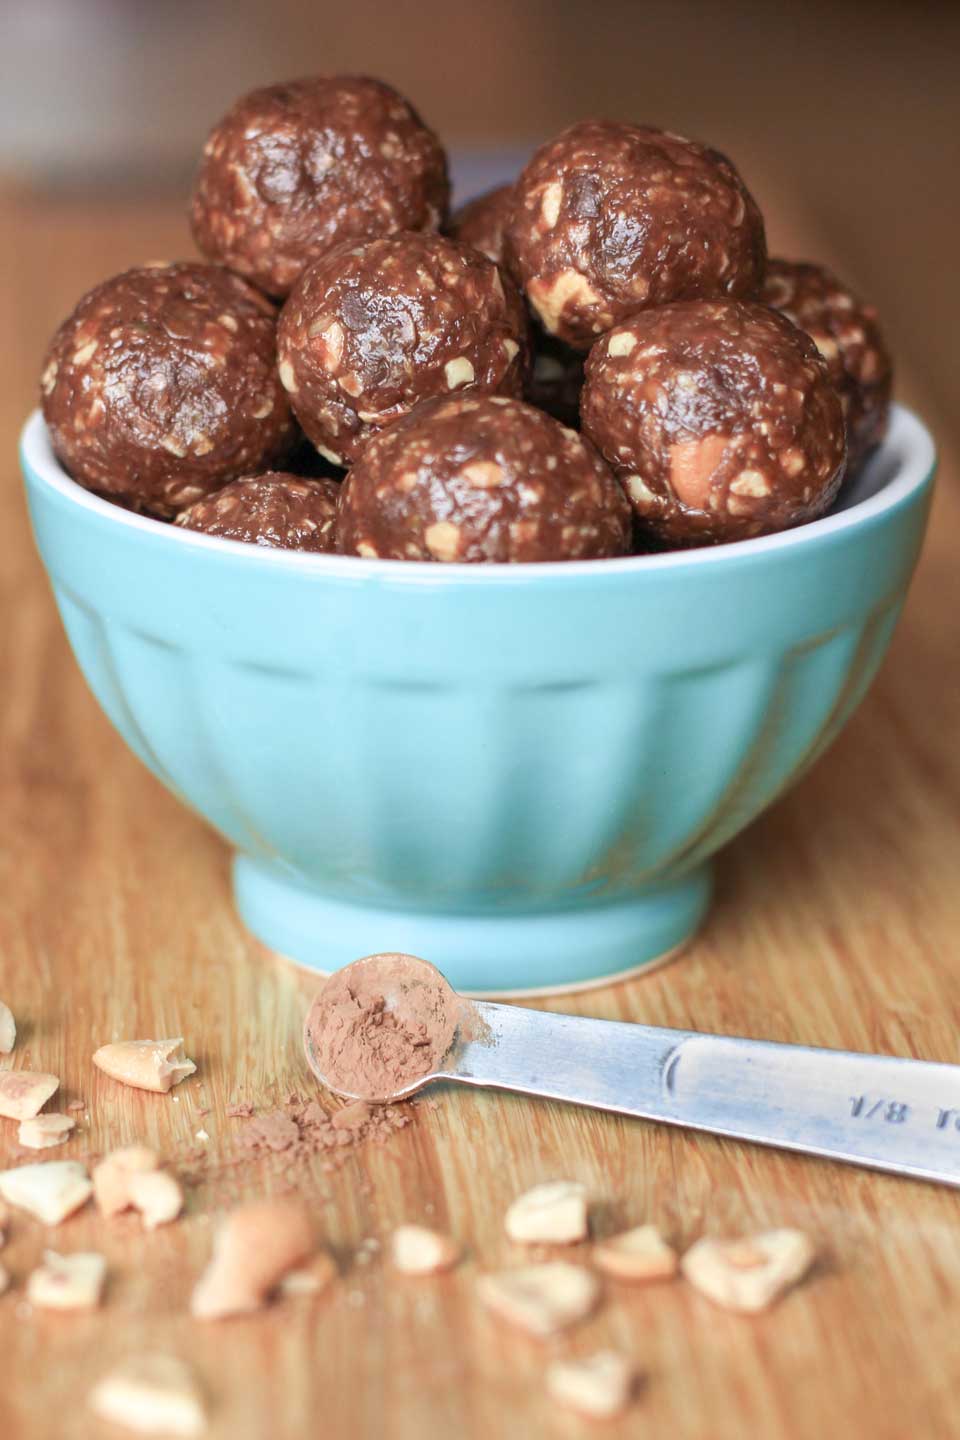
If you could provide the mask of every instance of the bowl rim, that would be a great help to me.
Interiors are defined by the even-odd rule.
[[[200,549],[225,558],[243,556],[245,563],[287,570],[292,574],[357,579],[379,578],[418,584],[450,581],[489,584],[508,579],[528,583],[587,574],[594,578],[733,564],[738,561],[758,561],[772,553],[807,547],[860,527],[887,514],[909,500],[931,480],[938,460],[932,436],[919,417],[905,406],[894,403],[883,448],[898,444],[902,455],[896,472],[886,484],[863,500],[787,531],[716,546],[602,560],[555,561],[525,564],[493,562],[487,565],[379,559],[335,554],[315,554],[257,546],[166,524],[127,510],[83,488],[68,475],[55,456],[41,409],[34,409],[22,428],[20,445],[23,467],[30,480],[37,479],[67,502],[112,523],[141,534],[153,543]]]

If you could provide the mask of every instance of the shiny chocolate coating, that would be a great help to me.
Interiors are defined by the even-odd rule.
[[[241,98],[214,128],[206,142],[191,201],[190,216],[194,237],[202,252],[246,276],[271,295],[285,297],[308,264],[340,243],[361,241],[407,229],[436,230],[445,219],[450,196],[445,153],[439,141],[401,94],[377,79],[354,76],[321,76],[260,88]]]
[[[756,204],[730,161],[718,152],[662,130],[610,121],[585,121],[572,126],[537,151],[516,182],[512,218],[507,230],[507,258],[543,328],[575,348],[587,350],[599,335],[633,313],[682,298],[753,295],[763,278],[766,251],[763,221]]]
[[[45,358],[41,381],[42,404],[55,452],[74,479],[85,487],[144,511],[167,517],[238,475],[269,466],[284,457],[298,434],[276,368],[276,313],[273,305],[248,283],[221,267],[194,261],[132,269],[105,282],[87,294],[56,333]]]
[[[352,247],[341,247],[308,268],[283,308],[278,331],[279,371],[298,419],[323,456],[337,464],[352,465],[371,436],[423,400],[462,389],[520,395],[528,364],[528,328],[525,308],[512,282],[484,255],[445,237],[410,232]]]
[[[588,441],[520,400],[477,394],[430,400],[371,440],[344,483],[338,519],[339,547],[348,554],[389,559],[471,563],[498,562],[534,562],[615,557],[628,553],[631,545],[631,507],[611,471]]]
[[[581,404],[582,427],[615,469],[631,499],[642,530],[659,543],[675,546],[721,543],[779,531],[815,518],[831,505],[843,477],[845,461],[844,423],[840,400],[813,342],[787,319],[764,306],[731,300],[681,302],[637,314],[598,340],[588,358]]]
[[[504,232],[512,214],[513,196],[513,184],[506,184],[487,191],[462,205],[453,214],[447,232],[454,238],[473,247],[498,264],[504,263]]]
[[[892,361],[878,323],[876,308],[863,302],[825,267],[811,263],[771,259],[760,298],[794,322],[812,338],[825,361],[830,379],[839,393],[844,409],[847,431],[848,473],[858,467],[870,450],[883,440],[888,426],[893,377]]]
[[[336,515],[340,489],[339,483],[329,479],[308,480],[286,472],[268,472],[261,475],[236,478],[218,492],[193,504],[176,516],[176,525],[211,535],[264,547],[330,553],[336,550]]]

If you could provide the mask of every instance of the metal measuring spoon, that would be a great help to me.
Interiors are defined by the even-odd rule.
[[[312,1005],[305,1027],[305,1051],[312,1070],[324,1085],[346,1098],[380,1103],[406,1098],[434,1081],[450,1081],[578,1104],[960,1187],[960,1066],[684,1031],[550,1013],[460,997],[432,964],[407,955],[367,956],[331,976]],[[363,1090],[345,1085],[334,1055],[321,1064],[323,1026],[337,1001],[362,989],[382,994],[385,1023],[402,1028],[434,1000],[439,1018],[433,1042],[425,1040],[410,1072],[393,1086],[368,1078]]]

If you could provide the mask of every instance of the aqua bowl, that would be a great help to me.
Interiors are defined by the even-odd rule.
[[[36,537],[75,656],[101,706],[145,766],[233,845],[235,900],[248,927],[272,949],[323,972],[377,950],[408,950],[435,962],[458,989],[499,994],[580,988],[651,965],[690,939],[709,906],[711,857],[784,791],[829,746],[860,701],[884,655],[921,548],[936,461],[930,436],[916,417],[897,407],[888,439],[831,515],[787,534],[718,548],[604,562],[474,567],[303,555],[246,546],[159,524],[105,503],[74,484],[56,461],[39,414],[23,430],[22,459]]]

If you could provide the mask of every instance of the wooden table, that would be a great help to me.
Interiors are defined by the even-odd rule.
[[[547,1355],[614,1344],[637,1356],[647,1377],[637,1409],[604,1433],[690,1440],[841,1436],[846,1440],[953,1434],[960,1411],[954,1308],[960,1289],[960,1197],[941,1189],[573,1110],[489,1095],[445,1094],[385,1147],[360,1150],[332,1176],[305,1165],[296,1175],[345,1274],[324,1298],[284,1302],[258,1317],[205,1327],[184,1315],[190,1288],[209,1251],[214,1212],[238,1193],[257,1195],[284,1183],[282,1166],[218,1167],[236,1153],[237,1123],[224,1110],[239,1095],[265,1108],[308,1086],[297,1039],[311,984],[247,936],[230,907],[225,846],[163,791],[124,747],[88,693],[71,658],[28,534],[13,452],[47,336],[86,285],[136,260],[187,250],[175,199],[82,204],[7,191],[0,215],[0,423],[3,439],[0,586],[0,993],[19,1017],[22,1039],[13,1062],[59,1073],[65,1099],[86,1099],[80,1136],[57,1154],[92,1153],[142,1138],[181,1163],[206,1130],[208,1162],[182,1222],[145,1237],[134,1218],[105,1223],[89,1209],[49,1236],[21,1215],[2,1258],[17,1282],[0,1304],[0,1434],[37,1440],[99,1434],[83,1407],[90,1381],[115,1358],[150,1347],[191,1359],[210,1395],[213,1436],[464,1437],[574,1435],[586,1427],[555,1410],[542,1389]],[[957,1061],[960,771],[958,419],[937,410],[933,389],[914,383],[922,357],[905,354],[899,394],[925,412],[941,439],[944,468],[929,541],[906,614],[879,682],[843,736],[803,784],[732,846],[719,865],[719,901],[704,933],[678,962],[637,982],[561,1002],[572,1012]],[[500,1225],[508,1200],[533,1182],[566,1175],[584,1180],[599,1199],[601,1228],[655,1219],[683,1245],[700,1235],[792,1223],[813,1233],[823,1255],[813,1278],[769,1315],[745,1320],[716,1310],[682,1284],[611,1291],[596,1318],[549,1347],[504,1332],[477,1308],[476,1269],[513,1259]],[[104,1309],[87,1317],[26,1313],[19,1290],[44,1244],[105,1252],[111,1273]],[[93,1048],[112,1037],[184,1033],[199,1073],[167,1098],[116,1087],[90,1066]],[[357,1247],[403,1220],[429,1220],[464,1239],[470,1258],[450,1277],[429,1281],[398,1280],[378,1259],[359,1265]],[[749,172],[769,207],[778,248],[823,255],[851,274],[856,260],[840,235],[791,204],[758,140]],[[893,242],[876,234],[876,254],[894,269]],[[0,1133],[0,1164],[16,1143],[9,1123]],[[949,340],[930,313],[940,355]]]

